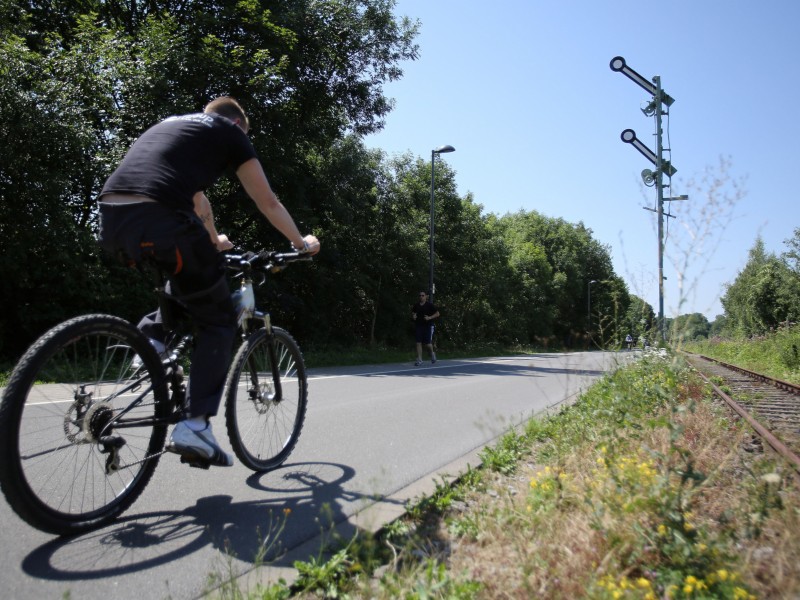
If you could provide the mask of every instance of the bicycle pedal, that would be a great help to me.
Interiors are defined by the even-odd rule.
[[[180,457],[180,462],[183,464],[188,464],[193,467],[205,469],[209,469],[211,465],[209,460],[197,454],[181,449],[177,448],[171,443],[165,447],[165,451],[176,454]]]
[[[181,464],[187,464],[191,467],[207,470],[210,468],[210,462],[204,459],[195,456],[191,456],[181,455],[180,460]]]

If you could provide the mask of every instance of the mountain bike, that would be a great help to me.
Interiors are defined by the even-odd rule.
[[[189,356],[193,338],[191,326],[181,315],[179,304],[167,291],[165,274],[150,264],[166,334],[165,351],[160,355],[149,339],[129,321],[111,315],[91,314],[70,319],[50,329],[27,350],[12,372],[0,403],[0,487],[12,509],[30,525],[46,532],[64,535],[79,533],[105,525],[129,508],[144,490],[165,450],[167,428],[184,418],[186,394],[185,370],[190,372]],[[251,252],[226,255],[227,267],[242,283],[233,296],[237,304],[240,347],[235,351],[224,388],[224,417],[229,440],[237,458],[252,471],[265,472],[279,467],[294,449],[303,427],[307,404],[307,383],[303,355],[288,331],[272,325],[269,313],[256,310],[253,287],[294,261],[312,260],[306,253]],[[181,456],[190,466],[209,468],[207,460]]]

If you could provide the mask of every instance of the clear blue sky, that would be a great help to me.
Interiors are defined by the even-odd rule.
[[[674,98],[664,142],[678,171],[672,182],[672,195],[690,194],[690,202],[674,203],[665,250],[665,316],[701,312],[711,320],[723,311],[718,298],[746,263],[748,251],[760,234],[768,251],[780,254],[800,221],[798,194],[800,123],[798,116],[800,44],[800,3],[795,0],[675,0],[667,2],[536,0],[398,0],[394,12],[421,21],[419,60],[405,63],[403,79],[385,86],[385,93],[397,102],[383,131],[366,139],[367,147],[383,149],[389,156],[409,151],[430,161],[431,149],[449,143],[457,150],[442,157],[455,171],[460,196],[470,193],[486,212],[500,215],[522,209],[585,224],[597,240],[611,248],[615,271],[658,312],[658,250],[655,214],[641,207],[655,207],[656,189],[642,186],[640,172],[652,165],[631,146],[620,141],[620,132],[630,127],[644,143],[655,150],[654,121],[639,110],[651,96],[623,75],[610,70],[609,61],[618,55],[648,80],[658,74],[665,91]],[[712,195],[719,199],[741,196],[732,208],[718,211],[707,200],[709,185],[693,186],[707,174],[719,175],[720,158],[730,159],[727,183]]]

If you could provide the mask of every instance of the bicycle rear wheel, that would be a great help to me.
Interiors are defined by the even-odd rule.
[[[14,511],[29,524],[43,531],[59,534],[73,534],[106,524],[127,509],[141,493],[152,475],[165,442],[167,425],[153,425],[153,416],[164,417],[170,413],[164,369],[156,352],[143,334],[125,320],[107,315],[85,315],[65,322],[51,329],[32,345],[16,366],[3,393],[0,409],[0,487]],[[123,422],[139,418],[150,420],[132,427],[123,427]]]
[[[304,422],[307,404],[307,384],[304,361],[297,343],[285,330],[273,326],[271,335],[264,329],[256,331],[247,338],[236,354],[226,384],[226,425],[232,447],[239,460],[252,470],[262,472],[277,468],[288,458],[298,441]]]

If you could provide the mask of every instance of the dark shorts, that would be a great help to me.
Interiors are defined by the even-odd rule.
[[[416,328],[415,334],[417,343],[426,344],[431,344],[434,330],[434,325],[431,323],[427,323],[425,324],[416,324],[415,328]]]
[[[99,241],[102,247],[111,254],[120,254],[125,259],[137,262],[152,258],[166,273],[170,281],[171,293],[186,304],[193,316],[206,324],[235,327],[235,311],[225,276],[224,256],[218,252],[211,242],[207,231],[197,216],[191,213],[180,213],[156,203],[146,203],[131,205],[105,205],[100,203],[100,228]]]
[[[214,415],[218,412],[236,331],[236,313],[225,275],[224,257],[217,251],[201,221],[193,214],[179,213],[155,203],[124,205],[100,204],[100,242],[102,247],[114,255],[120,255],[126,262],[154,261],[169,277],[169,293],[176,299],[177,309],[188,313],[194,323],[196,331],[194,348],[192,352],[192,369],[187,397],[190,407],[190,416]],[[160,311],[144,317],[138,326],[149,337],[163,340],[163,316]]]

